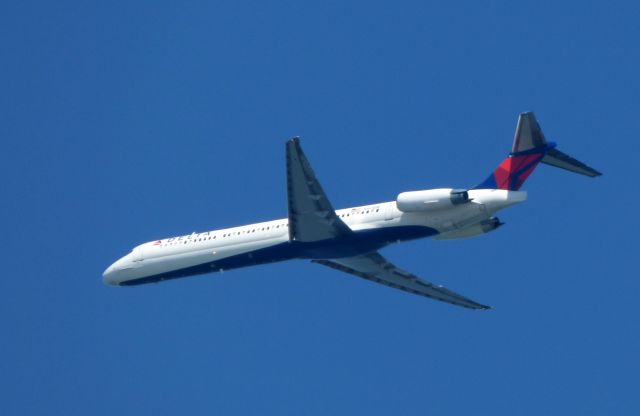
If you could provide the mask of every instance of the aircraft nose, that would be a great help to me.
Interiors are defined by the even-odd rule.
[[[103,273],[103,283],[110,285],[119,285],[119,283],[116,277],[116,271],[114,267],[114,265],[110,265]]]

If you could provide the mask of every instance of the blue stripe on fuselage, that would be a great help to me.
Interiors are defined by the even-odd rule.
[[[437,234],[435,229],[422,226],[401,226],[357,231],[350,236],[315,242],[305,242],[291,241],[206,263],[181,269],[132,280],[124,281],[119,284],[125,286],[136,285],[198,275],[213,272],[276,262],[293,259],[325,259],[350,257],[376,251],[391,243],[427,237]]]

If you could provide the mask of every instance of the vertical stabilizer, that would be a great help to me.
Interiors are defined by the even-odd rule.
[[[546,154],[547,150],[553,147],[553,145],[548,144],[536,119],[532,112],[526,112],[520,114],[517,125],[511,152],[485,181],[478,185],[473,189],[492,189],[519,190],[529,176],[537,166]]]
[[[540,162],[576,173],[592,177],[601,176],[600,172],[556,149],[555,143],[548,143],[532,111],[520,114],[517,125],[511,152],[485,181],[472,189],[492,189],[519,190],[529,176],[533,172]]]
[[[543,133],[533,113],[531,112],[520,113],[517,125],[512,148],[511,154],[515,154],[536,149],[541,149],[545,147],[547,143]]]

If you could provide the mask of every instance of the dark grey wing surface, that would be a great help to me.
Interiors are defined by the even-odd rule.
[[[594,177],[602,175],[599,171],[587,165],[556,149],[550,149],[541,161],[542,163],[546,164],[590,177]]]
[[[314,260],[312,261],[368,280],[411,293],[471,309],[490,309],[490,307],[476,302],[443,287],[423,280],[412,274],[396,267],[377,252],[366,255],[346,258],[326,260]]]
[[[352,233],[351,229],[337,216],[331,204],[317,179],[313,170],[302,150],[298,138],[293,138],[286,143],[287,177],[289,229],[290,239],[305,242],[310,242],[334,238],[343,235],[347,235]]]

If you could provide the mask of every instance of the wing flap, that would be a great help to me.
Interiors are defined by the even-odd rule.
[[[411,273],[398,268],[378,253],[373,253],[366,255],[346,258],[327,260],[314,260],[312,261],[368,280],[411,293],[471,309],[490,309],[490,307],[476,302],[443,287],[439,285],[435,285],[419,278]]]

